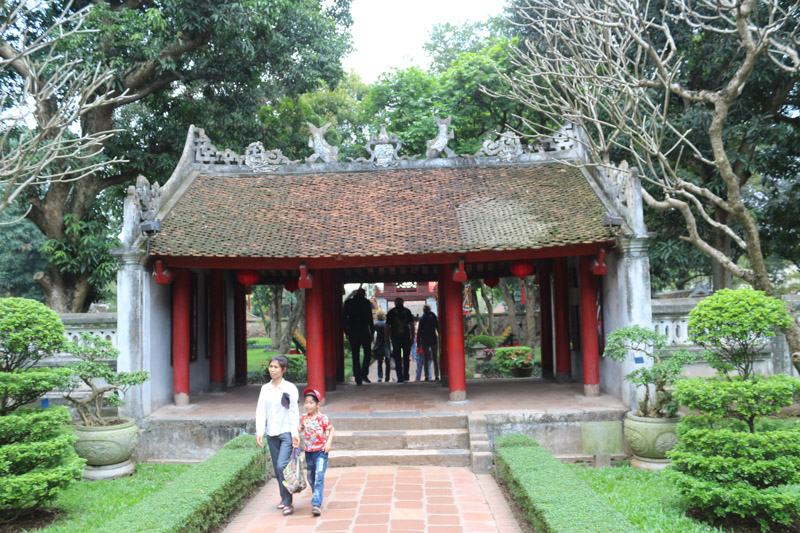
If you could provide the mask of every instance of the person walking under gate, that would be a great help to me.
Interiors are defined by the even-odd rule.
[[[356,384],[360,386],[363,382],[370,383],[368,376],[369,368],[371,361],[371,348],[374,329],[371,303],[365,298],[366,292],[363,288],[358,288],[351,297],[347,299],[343,307],[343,327],[350,344],[352,359],[352,369]],[[360,355],[363,351],[363,362]]]
[[[377,361],[378,380],[384,379],[383,367],[385,362],[385,383],[390,381],[391,368],[389,344],[385,333],[386,319],[386,314],[382,309],[378,309],[376,319],[378,320],[374,323],[375,333],[375,340],[372,348],[373,356]]]
[[[417,344],[421,347],[423,355],[423,362],[426,382],[430,380],[430,371],[431,361],[433,363],[435,378],[438,381],[440,377],[438,351],[438,318],[431,310],[430,305],[423,305],[423,314],[420,319],[417,334]]]
[[[286,516],[294,512],[292,494],[283,484],[284,479],[283,472],[290,460],[292,449],[299,447],[299,423],[298,390],[295,385],[283,379],[289,364],[288,357],[281,355],[277,355],[271,358],[268,368],[271,381],[261,387],[256,410],[256,434],[258,446],[263,447],[263,435],[266,429],[271,461],[278,484],[281,501],[278,506]]]
[[[410,358],[410,352],[412,341],[415,337],[414,326],[414,317],[410,310],[403,306],[404,300],[398,296],[395,300],[395,307],[388,312],[386,320],[386,336],[391,339],[392,351],[392,356],[394,360],[399,384],[409,380]]]

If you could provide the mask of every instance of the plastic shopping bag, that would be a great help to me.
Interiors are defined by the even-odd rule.
[[[283,473],[284,477],[283,485],[292,493],[298,493],[305,489],[307,485],[306,480],[306,471],[303,459],[303,454],[300,453],[298,448],[293,448],[291,460],[284,469]]]

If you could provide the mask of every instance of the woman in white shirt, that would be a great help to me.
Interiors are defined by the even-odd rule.
[[[263,447],[263,436],[265,429],[273,467],[282,500],[277,509],[282,509],[284,515],[293,514],[292,495],[283,484],[283,471],[290,460],[292,448],[299,448],[299,410],[298,406],[299,392],[295,385],[282,378],[288,369],[288,357],[281,355],[277,355],[271,358],[268,368],[271,378],[270,382],[262,386],[258,401],[256,415],[256,435],[258,445]]]

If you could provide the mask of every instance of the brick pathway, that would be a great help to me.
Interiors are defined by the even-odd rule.
[[[329,469],[326,475],[322,517],[311,517],[311,492],[307,489],[294,497],[295,513],[285,518],[276,506],[279,501],[277,482],[273,479],[261,490],[224,530],[225,533],[256,532],[292,533],[319,532],[378,533],[422,532],[429,533],[517,533],[521,531],[493,476],[474,474],[467,468],[401,466],[397,467],[361,467]]]

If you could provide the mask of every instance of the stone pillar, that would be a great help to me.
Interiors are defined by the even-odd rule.
[[[551,260],[547,259],[540,261],[539,266],[538,277],[540,301],[540,338],[542,369],[542,377],[554,377],[553,336],[552,327],[553,323],[552,318],[551,264]]]
[[[571,379],[571,361],[569,341],[569,300],[567,278],[567,258],[555,258],[553,262],[553,299],[555,330],[556,374],[557,383],[568,383]]]
[[[581,309],[582,350],[584,391],[585,396],[600,396],[599,375],[599,353],[596,288],[595,277],[591,269],[593,256],[580,256],[579,262],[580,297]]]
[[[188,270],[180,270],[172,285],[172,355],[174,403],[178,406],[185,406],[189,405],[190,379],[190,312],[190,302],[191,276]]]
[[[324,342],[324,293],[319,272],[314,272],[312,279],[313,287],[306,289],[306,309],[307,375],[308,386],[318,390],[325,397]]]
[[[650,284],[648,249],[649,241],[646,237],[620,238],[620,245],[622,249],[622,256],[620,261],[618,275],[623,277],[625,286],[624,314],[626,315],[626,325],[639,325],[647,329],[652,329],[651,289]],[[635,386],[631,385],[623,388],[623,401],[633,409],[636,405]],[[623,376],[634,370],[637,366],[631,354],[623,365]],[[647,365],[650,361],[649,359],[645,359]]]
[[[450,392],[449,397],[451,401],[461,401],[466,400],[465,360],[462,307],[463,303],[462,284],[452,280],[452,269],[446,269],[446,275],[441,276],[441,284],[446,285],[445,296],[446,317],[447,361],[449,387]]]
[[[217,269],[212,269],[209,277],[210,285],[210,299],[209,304],[210,326],[210,379],[212,392],[221,392],[225,390],[225,357],[226,353],[225,340],[225,315],[224,280],[224,271]]]
[[[247,385],[247,326],[246,322],[247,288],[240,283],[234,280],[234,305],[235,369],[235,385],[240,386]]]
[[[120,353],[117,363],[118,371],[151,371],[149,344],[150,338],[150,322],[149,303],[151,276],[146,267],[147,260],[143,252],[121,249],[117,249],[112,252],[120,266],[117,276],[117,346]],[[127,399],[121,413],[140,419],[151,414],[151,386],[148,380],[144,384],[132,387],[127,394]]]

